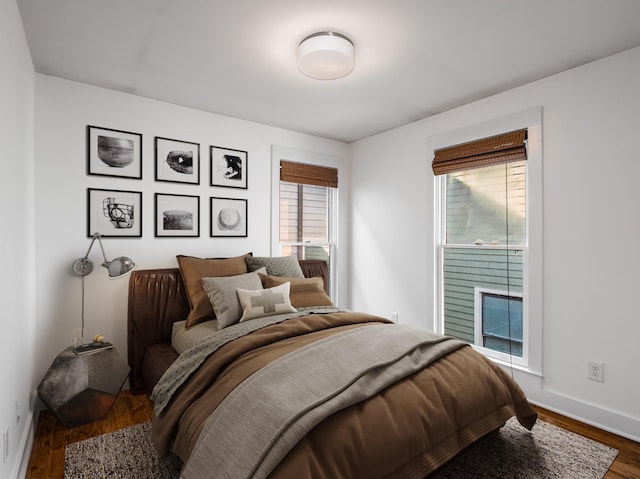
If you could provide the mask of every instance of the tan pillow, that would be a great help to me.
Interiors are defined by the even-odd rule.
[[[319,277],[309,278],[292,278],[272,276],[263,274],[259,274],[261,280],[264,288],[271,288],[282,284],[286,282],[291,282],[290,295],[291,305],[295,308],[318,306],[333,306],[332,301],[326,293],[324,289],[323,279]]]
[[[241,256],[223,259],[213,258],[202,258],[180,255],[176,256],[182,277],[186,290],[191,310],[188,316],[185,328],[189,328],[203,321],[216,318],[208,296],[204,290],[202,284],[202,278],[207,277],[217,277],[232,276],[247,273],[247,269],[245,258],[249,254]]]

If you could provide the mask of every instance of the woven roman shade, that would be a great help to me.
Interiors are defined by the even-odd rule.
[[[311,185],[338,188],[338,170],[335,168],[299,163],[282,160],[280,162],[280,180],[287,182]]]
[[[479,168],[512,162],[526,160],[527,158],[526,144],[527,130],[523,129],[461,144],[436,150],[432,165],[434,175],[441,175],[463,170]]]

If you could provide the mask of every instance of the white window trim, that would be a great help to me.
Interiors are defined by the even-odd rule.
[[[346,271],[346,255],[340,255],[340,246],[346,244],[345,234],[347,230],[345,226],[346,217],[342,212],[346,204],[345,200],[347,177],[344,161],[340,158],[328,155],[290,148],[272,144],[271,159],[271,233],[270,250],[272,256],[281,256],[281,246],[279,240],[279,194],[280,172],[280,160],[286,160],[301,163],[336,168],[338,171],[339,185],[337,193],[334,198],[333,213],[333,224],[329,225],[334,234],[331,242],[332,254],[332,263],[330,283],[332,288],[331,294],[334,304],[340,304],[341,290],[341,282],[347,280],[344,274],[339,274],[339,271]]]
[[[523,345],[528,343],[527,333],[528,329],[527,312],[527,306],[526,301],[521,292],[502,290],[476,286],[474,289],[474,339],[475,343],[473,347],[487,356],[505,363],[512,363],[525,368],[527,361],[527,350],[523,347],[523,357],[520,358],[499,352],[482,346],[482,294],[488,294],[499,295],[514,298],[519,298],[523,300]]]
[[[523,294],[529,301],[523,314],[528,318],[526,330],[522,333],[529,339],[522,354],[527,356],[527,365],[521,366],[509,360],[506,364],[538,376],[542,376],[542,338],[543,316],[543,183],[542,129],[542,107],[535,107],[518,113],[427,138],[428,161],[431,162],[435,150],[446,147],[524,128],[528,129],[527,188],[527,212],[528,274],[523,279]],[[444,333],[443,312],[443,300],[440,293],[440,283],[442,279],[442,249],[440,244],[444,227],[444,219],[441,213],[444,200],[444,181],[442,176],[434,176],[434,257],[437,265],[434,269],[434,331]]]

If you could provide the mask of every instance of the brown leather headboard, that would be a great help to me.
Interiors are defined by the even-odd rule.
[[[184,285],[178,268],[135,270],[131,273],[129,281],[128,314],[128,360],[131,370],[129,378],[130,387],[132,391],[143,391],[145,387],[142,375],[142,368],[143,358],[147,347],[159,343],[170,343],[173,323],[186,319],[189,312],[189,305]],[[327,263],[322,260],[299,260],[304,276],[309,277],[323,277],[325,288],[328,292],[328,274]]]

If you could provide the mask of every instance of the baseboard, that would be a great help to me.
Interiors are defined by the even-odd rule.
[[[640,443],[640,418],[636,418],[593,404],[589,403],[577,398],[564,395],[560,393],[542,389],[542,378],[514,370],[515,378],[531,403],[576,420]]]
[[[543,397],[531,398],[530,401],[533,404],[603,430],[640,443],[640,420],[607,409],[558,394],[544,392]]]
[[[29,462],[37,425],[34,419],[34,411],[30,411],[25,419],[26,421],[18,452],[16,457],[21,459],[16,461],[11,476],[12,479],[25,479]]]

